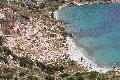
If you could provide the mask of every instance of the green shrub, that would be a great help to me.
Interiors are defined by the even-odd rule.
[[[75,76],[79,76],[83,75],[79,72],[78,72],[73,75]]]
[[[66,79],[69,80],[75,80],[75,77],[74,76],[70,76]]]
[[[74,60],[69,60],[68,62],[69,66],[72,66],[76,64]]]
[[[63,27],[58,26],[51,31],[59,34],[64,37],[68,36],[67,35],[67,33]]]
[[[84,79],[81,74],[82,73],[77,72],[79,73],[75,73],[74,76],[76,76],[76,80],[84,80]]]
[[[67,73],[62,73],[64,74],[60,74],[60,77],[64,78],[69,76],[69,74]]]
[[[53,1],[47,4],[47,6],[48,10],[55,11],[57,8],[58,10],[58,8],[61,4],[57,1]]]
[[[25,20],[29,20],[30,18],[27,16],[21,14],[20,16],[24,18]]]
[[[50,37],[56,37],[56,34],[49,34]]]
[[[29,71],[28,70],[24,70],[19,73],[19,77],[26,76],[24,75],[28,74]]]
[[[2,62],[2,61],[6,63],[7,64],[8,63],[8,59],[5,57],[0,56],[0,62]]]
[[[44,71],[48,74],[54,74],[55,70],[55,66],[52,64],[48,64],[46,67],[46,71]]]
[[[89,77],[88,75],[89,79],[95,79],[97,77],[98,73],[96,72],[90,72],[90,73]]]
[[[45,3],[41,3],[39,6],[40,9],[46,8],[45,7],[46,4]]]
[[[6,0],[0,0],[0,3],[4,3],[8,1]]]
[[[0,36],[0,46],[2,46],[4,41],[3,36]]]
[[[64,66],[62,65],[55,65],[55,69],[56,71],[60,71],[63,72],[64,68]]]
[[[107,80],[101,77],[98,77],[97,80]]]
[[[3,75],[5,79],[12,79],[15,73],[15,70],[11,68],[4,68]]]
[[[25,67],[32,68],[32,67],[34,64],[32,60],[26,56],[27,57],[20,57],[19,61],[20,59],[20,65],[21,67]]]
[[[31,75],[27,77],[29,78],[26,80],[37,80],[39,79],[35,76]]]
[[[0,47],[0,53],[1,55],[3,51],[3,47]]]
[[[17,77],[15,77],[14,80],[19,80],[19,78]]]
[[[47,80],[54,80],[54,77],[49,75],[48,75],[44,78]]]
[[[84,80],[84,78],[81,73],[77,72],[77,73],[70,75],[70,73],[68,77],[68,74],[65,74],[62,76],[66,75],[67,79],[68,80]]]
[[[13,54],[12,53],[13,60],[17,61],[18,59],[19,61],[19,57],[17,55]]]
[[[7,47],[4,46],[3,49],[5,55],[8,56],[13,54],[11,50]]]
[[[38,61],[36,61],[36,65],[41,68],[42,71],[44,71],[46,67],[47,66],[43,63]]]

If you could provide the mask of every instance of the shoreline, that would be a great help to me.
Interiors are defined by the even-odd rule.
[[[66,37],[66,41],[68,45],[68,52],[65,54],[68,54],[70,59],[76,61],[79,65],[80,63],[81,67],[83,67],[87,69],[89,71],[87,72],[96,71],[102,73],[106,73],[108,71],[113,70],[111,68],[107,68],[98,66],[97,63],[95,63],[84,55],[80,50],[80,48],[79,50],[75,43],[73,39],[71,38],[73,37]],[[63,5],[63,6],[59,8],[59,9],[54,12],[54,15],[55,19],[58,19],[58,12],[57,11],[65,7],[67,7],[67,5]],[[81,6],[82,5],[86,5],[81,3],[79,4],[81,5],[76,4],[76,5]]]
[[[70,37],[67,37],[66,40],[67,40],[68,48],[69,49],[67,53],[68,54],[70,59],[76,61],[79,65],[80,63],[81,67],[83,67],[87,69],[89,71],[87,72],[92,71],[96,71],[102,73],[106,73],[106,72],[111,70],[111,69],[98,66],[98,65],[84,55],[80,50],[75,44],[74,40]]]
[[[63,8],[70,7],[74,5],[80,6],[87,5],[102,4],[107,4],[116,3],[120,3],[120,1],[116,1],[113,0],[109,1],[99,1],[87,2],[89,1],[83,2],[78,2],[74,1],[70,3],[66,3],[58,7],[60,8],[58,10],[62,9]],[[72,4],[71,5],[71,3],[72,3]]]

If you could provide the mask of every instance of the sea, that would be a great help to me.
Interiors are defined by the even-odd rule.
[[[120,67],[120,4],[114,3],[110,3],[112,4],[100,4],[86,5],[78,6],[76,5],[68,7],[63,8],[57,11],[58,19],[59,19],[65,22],[64,27],[69,33],[73,34],[74,37],[73,38],[76,44],[79,49],[83,48],[85,50],[81,50],[83,54],[84,54],[90,59],[97,64],[102,67],[110,68],[113,66]]]

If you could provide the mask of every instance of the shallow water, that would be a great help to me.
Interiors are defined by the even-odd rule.
[[[100,5],[95,4],[97,5],[92,5],[74,6],[65,8],[58,11],[58,18],[64,21],[69,23],[69,27],[65,27],[67,31],[73,34],[74,34],[75,37],[74,38],[76,42],[77,46],[82,47],[86,50],[85,51],[89,57],[89,58],[95,62],[100,66],[108,67],[112,67],[114,64],[114,62],[116,66],[120,67],[120,4],[98,4]]]

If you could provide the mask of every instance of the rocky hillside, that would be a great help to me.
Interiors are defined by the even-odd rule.
[[[68,55],[65,54],[68,49],[67,46],[66,41],[66,37],[68,34],[65,29],[60,26],[63,25],[63,22],[58,20],[54,19],[53,14],[51,11],[53,11],[58,8],[59,5],[61,5],[61,2],[57,1],[52,1],[48,3],[43,3],[38,6],[29,6],[23,3],[23,2],[19,3],[15,2],[5,2],[5,0],[1,0],[0,4],[0,80],[109,80],[109,78],[114,78],[115,76],[114,74],[118,72],[113,71],[115,70],[109,72],[109,74],[103,74],[96,72],[89,72],[74,61],[70,60]]]

